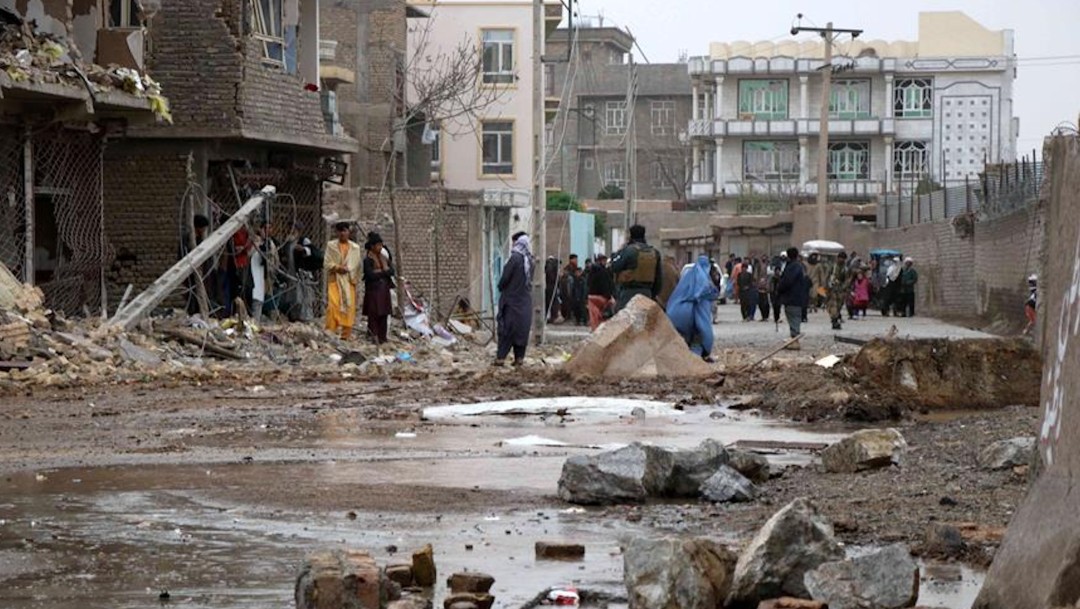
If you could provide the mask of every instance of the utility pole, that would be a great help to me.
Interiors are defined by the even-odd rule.
[[[829,125],[829,108],[831,100],[831,84],[833,52],[832,46],[838,34],[850,34],[854,40],[864,31],[859,29],[834,28],[833,23],[829,21],[825,28],[801,26],[802,13],[798,15],[800,23],[792,27],[791,32],[793,36],[803,32],[815,32],[820,34],[824,43],[824,63],[821,69],[822,75],[821,107],[819,117],[819,128],[816,209],[818,239],[827,239],[828,165]]]
[[[545,25],[543,0],[533,0],[533,74],[533,118],[532,125],[533,151],[532,218],[533,249],[536,259],[533,268],[532,288],[533,298],[533,336],[536,344],[543,344],[546,340],[546,322],[549,303],[546,300],[545,288],[546,240],[546,210],[544,136],[545,107],[543,75],[543,58]]]
[[[624,230],[625,234],[629,235],[629,229],[636,221],[636,132],[635,110],[636,104],[637,82],[637,74],[632,52],[629,56],[629,66],[628,87],[626,101],[626,133],[624,137],[625,144],[627,185],[624,194],[626,200]]]

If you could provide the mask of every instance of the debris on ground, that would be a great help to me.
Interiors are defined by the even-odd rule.
[[[845,559],[844,550],[835,536],[832,526],[808,499],[800,498],[787,505],[769,519],[739,557],[735,570],[732,589],[726,605],[735,609],[756,608],[760,601],[786,596],[811,598],[803,579],[806,573],[825,563]]]
[[[535,543],[535,555],[537,559],[552,560],[578,560],[584,558],[586,550],[584,545],[570,542],[556,542],[540,541]]]
[[[715,540],[704,538],[688,538],[668,537],[657,539],[635,537],[624,549],[624,579],[631,607],[655,609],[714,609],[722,606],[730,590],[737,556]]]
[[[870,469],[899,465],[907,449],[907,444],[902,434],[897,429],[888,428],[884,429],[868,429],[855,432],[825,449],[820,455],[826,471],[834,473],[854,473]]]
[[[358,551],[325,551],[309,556],[301,568],[295,587],[295,609],[340,609],[347,606],[347,599],[356,599],[362,607],[380,607],[383,603],[382,599],[396,600],[400,598],[400,590],[381,572],[374,559],[369,553]]]
[[[714,474],[701,485],[700,492],[703,498],[715,503],[752,501],[758,494],[757,487],[749,480],[731,467],[723,465]]]
[[[902,609],[914,606],[918,598],[920,581],[919,567],[911,557],[909,549],[901,544],[895,544],[865,555],[841,561],[825,563],[805,574],[804,581],[812,599],[826,603],[830,609],[863,609],[869,607],[876,609]]]
[[[1024,436],[995,442],[986,447],[980,454],[978,460],[980,467],[986,470],[1001,470],[1030,465],[1034,454],[1036,440],[1035,436]]]
[[[692,352],[673,326],[660,306],[648,298],[636,296],[625,308],[603,324],[580,344],[565,367],[571,378],[578,380],[592,378],[700,378],[714,373],[713,368]]]

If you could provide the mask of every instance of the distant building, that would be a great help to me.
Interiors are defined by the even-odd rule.
[[[531,0],[507,0],[496,2],[464,0],[416,1],[412,5],[428,14],[429,18],[409,31],[410,63],[418,70],[438,70],[439,57],[453,57],[458,49],[480,48],[482,65],[478,86],[485,89],[474,112],[462,113],[444,124],[433,124],[432,171],[433,179],[449,188],[471,190],[500,190],[528,196],[533,183],[533,119],[532,96],[534,87],[544,85],[534,82],[532,42],[534,36]],[[545,2],[545,31],[555,29],[562,17],[560,2]]]
[[[690,148],[685,138],[686,126],[691,116],[691,89],[686,64],[666,64],[630,63],[635,40],[628,32],[614,27],[597,27],[587,22],[572,29],[560,28],[549,38],[546,55],[546,96],[565,104],[554,121],[548,124],[546,143],[548,160],[547,187],[571,192],[580,199],[594,199],[608,184],[626,192],[633,177],[638,199],[685,201],[690,181]],[[637,87],[632,110],[627,107],[631,71],[636,73]],[[636,167],[629,168],[627,153],[630,142],[636,142]],[[632,124],[633,138],[627,131]]]
[[[859,39],[838,45],[833,61],[828,168],[831,200],[872,200],[877,194],[914,190],[922,181],[953,186],[978,177],[985,164],[1015,160],[1018,122],[1014,117],[1013,92],[1016,66],[1012,30],[991,31],[959,12],[920,12],[918,41],[895,42]],[[704,200],[727,199],[785,205],[815,197],[823,42],[713,43],[708,57],[691,58],[689,64],[694,100],[688,131],[693,144],[691,198]]]

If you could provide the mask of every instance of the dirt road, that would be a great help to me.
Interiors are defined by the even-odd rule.
[[[131,385],[53,390],[0,401],[0,606],[20,608],[145,607],[167,588],[173,602],[193,607],[290,607],[294,571],[305,554],[315,548],[345,546],[371,549],[384,562],[430,541],[443,573],[467,567],[495,574],[499,606],[516,607],[547,586],[570,583],[617,590],[621,576],[620,538],[671,531],[715,535],[740,544],[774,511],[795,497],[811,496],[834,522],[843,541],[857,546],[902,541],[917,548],[931,523],[970,523],[969,534],[980,539],[963,559],[977,566],[984,561],[1026,487],[1022,473],[979,471],[974,457],[990,441],[1033,433],[1037,413],[1030,407],[936,416],[933,420],[894,422],[912,446],[903,467],[856,475],[826,474],[810,455],[797,453],[769,455],[784,474],[764,485],[762,499],[750,504],[715,506],[693,502],[582,510],[561,503],[554,494],[561,464],[568,455],[595,452],[586,446],[642,441],[689,447],[706,438],[833,441],[853,426],[835,421],[813,425],[780,423],[726,407],[751,385],[673,382],[572,383],[539,362],[525,371],[491,371],[478,365],[432,373],[400,367],[391,372],[324,372],[301,384],[283,372],[284,381],[239,386],[229,383]],[[683,408],[659,417],[493,417],[423,421],[422,408],[438,404],[575,395],[661,400]],[[719,327],[727,361],[748,361],[775,343],[771,326],[729,321]],[[533,542],[555,538],[584,542],[589,550],[583,563],[545,563],[532,558]],[[778,373],[832,350],[831,334],[811,325],[810,349],[763,366]],[[953,568],[943,576],[941,596],[928,591],[923,603],[948,603],[972,591],[974,574]],[[529,435],[562,442],[562,447],[516,442]],[[886,324],[870,321],[853,324],[869,336]],[[938,335],[966,335],[968,331],[947,328]]]

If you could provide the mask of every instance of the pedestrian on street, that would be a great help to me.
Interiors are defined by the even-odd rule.
[[[859,317],[866,318],[866,312],[871,299],[871,281],[867,274],[867,269],[859,269],[852,284],[851,296],[852,306],[852,313],[851,318],[855,319]]]
[[[340,333],[342,340],[347,340],[351,337],[356,315],[356,294],[361,274],[362,256],[360,246],[351,239],[351,228],[348,222],[339,222],[335,227],[337,238],[326,244],[323,267],[327,280],[327,296],[326,329],[335,334]]]
[[[712,362],[711,353],[714,343],[714,337],[712,321],[712,304],[719,296],[719,292],[709,276],[710,264],[708,257],[701,255],[693,266],[681,279],[667,302],[666,311],[674,327],[684,339],[692,351],[708,362]]]
[[[610,271],[607,267],[607,257],[601,254],[596,257],[596,261],[590,268],[588,276],[588,307],[590,328],[594,331],[603,322],[605,312],[613,306],[614,293],[615,289],[614,282]]]
[[[740,271],[736,280],[742,316],[744,322],[753,321],[757,307],[758,291],[755,274],[757,270],[753,267],[753,258],[749,257],[742,262]]]
[[[757,295],[758,305],[761,315],[760,322],[767,322],[770,314],[770,290],[771,274],[769,271],[770,265],[767,256],[763,255],[757,264],[755,278],[758,293]]]
[[[635,295],[641,295],[656,301],[662,289],[663,283],[662,260],[660,252],[646,242],[646,230],[644,226],[634,225],[629,228],[629,242],[624,248],[615,254],[612,260],[611,270],[617,286],[617,295],[616,312],[621,311]]]
[[[851,290],[851,283],[847,265],[847,256],[846,252],[839,252],[836,262],[832,265],[832,269],[827,286],[827,310],[834,330],[842,330],[842,323],[844,307]]]
[[[1025,315],[1027,322],[1022,334],[1026,335],[1030,333],[1036,322],[1037,300],[1038,302],[1037,287],[1038,276],[1033,274],[1028,277],[1027,281],[1029,290],[1028,296],[1025,302]]]
[[[530,238],[526,235],[521,235],[513,242],[510,256],[505,265],[498,285],[499,295],[497,317],[497,328],[498,344],[494,365],[503,366],[507,357],[512,349],[514,356],[513,366],[523,366],[532,323],[532,306],[531,285],[534,263],[530,247]]]
[[[899,275],[901,316],[908,317],[915,317],[916,286],[918,281],[918,273],[914,266],[914,260],[909,257],[904,260],[903,268]]]
[[[368,320],[368,333],[378,346],[388,341],[388,318],[392,311],[391,291],[394,287],[393,278],[395,274],[390,253],[384,246],[382,237],[378,233],[370,232],[365,247],[367,254],[363,263],[363,278],[365,286],[363,305],[363,312]]]
[[[781,274],[777,289],[780,304],[784,307],[784,313],[789,326],[789,333],[792,340],[800,335],[804,309],[806,308],[809,296],[809,282],[802,265],[794,262],[798,260],[799,253],[797,248],[793,247],[787,250],[788,263]],[[799,350],[800,346],[797,340],[787,348],[794,350]]]

